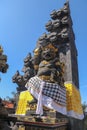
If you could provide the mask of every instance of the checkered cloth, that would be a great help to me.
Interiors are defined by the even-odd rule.
[[[42,90],[43,95],[45,95],[53,99],[54,101],[55,102],[61,105],[66,106],[66,92],[65,88],[58,85],[59,84],[45,82],[43,88],[43,92]],[[32,87],[33,89],[33,90],[39,93],[40,92],[40,88],[41,84],[43,81],[39,78],[36,76],[32,78],[31,78],[27,84],[26,85],[26,86],[29,91]]]

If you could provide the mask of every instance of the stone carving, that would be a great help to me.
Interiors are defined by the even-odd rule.
[[[36,119],[41,119],[41,123],[42,122],[42,118],[46,116],[46,118],[50,115],[52,115],[52,116],[49,121],[53,120],[52,111],[55,116],[54,117],[56,120],[60,118],[63,119],[62,114],[63,114],[79,119],[83,119],[83,114],[82,109],[81,111],[80,97],[79,90],[76,88],[79,88],[77,60],[77,52],[74,40],[75,40],[75,38],[72,27],[72,21],[70,15],[69,4],[70,3],[66,2],[63,8],[59,10],[53,10],[50,15],[52,19],[48,21],[45,26],[48,32],[41,35],[37,41],[36,47],[33,52],[34,56],[32,57],[30,53],[29,56],[25,58],[24,62],[24,66],[22,70],[25,73],[22,77],[21,83],[24,82],[25,86],[28,90],[21,93],[20,95],[24,97],[24,101],[26,98],[27,106],[25,109],[25,115],[29,115],[31,121],[34,122],[33,117],[38,118]],[[19,85],[18,82],[16,79],[20,72],[16,72],[19,73],[16,75],[15,82],[20,86],[18,87],[21,92],[24,89],[20,89],[24,85]],[[29,95],[27,100],[27,96],[26,91]],[[22,107],[21,106],[20,103],[18,108]],[[73,125],[74,127],[75,125],[75,121]],[[21,95],[21,94],[25,94],[26,95]],[[79,113],[82,113],[80,116]],[[14,83],[14,79],[13,77],[13,81]],[[64,81],[66,81],[65,83],[64,85]],[[77,98],[78,96],[78,100],[76,100]],[[60,117],[59,113],[61,113]],[[59,127],[58,125],[58,129],[60,129]],[[77,101],[78,103],[74,102]],[[77,103],[78,107],[76,105]],[[40,122],[40,120],[37,121]],[[71,82],[66,82],[69,81]],[[36,115],[35,113],[36,110]],[[76,116],[77,113],[77,118]],[[24,119],[23,122],[24,124]]]
[[[63,63],[60,63],[58,56],[58,48],[56,48],[53,44],[49,43],[46,44],[48,45],[43,45],[42,43],[40,51],[39,53],[39,48],[36,48],[34,51],[34,69],[36,70],[37,74],[38,77],[45,81],[53,83],[57,83],[62,86],[64,81],[63,76],[63,72],[64,74],[63,69]],[[39,61],[38,63],[35,62],[38,57]]]
[[[5,73],[6,73],[9,66],[8,67],[7,60],[7,56],[3,54],[3,49],[0,45],[0,72]]]
[[[24,90],[24,87],[28,80],[32,77],[36,75],[42,79],[49,82],[58,83],[58,84],[63,86],[64,80],[64,70],[65,59],[63,58],[64,60],[61,60],[60,55],[61,51],[64,55],[66,55],[66,51],[69,46],[69,30],[68,25],[69,27],[69,21],[70,21],[68,17],[69,16],[69,12],[68,3],[65,3],[64,7],[62,9],[55,11],[57,10],[53,10],[50,15],[52,19],[47,22],[45,26],[48,32],[47,34],[45,33],[44,32],[42,36],[40,36],[37,42],[36,47],[33,52],[34,52],[34,56],[32,57],[30,53],[28,55],[24,60],[24,66],[22,70],[24,73],[24,75],[20,75],[18,71],[17,72],[13,77],[13,82],[18,84],[17,90],[21,91]]]
[[[29,79],[30,78],[33,76],[34,76],[34,72],[32,60],[31,54],[29,53],[24,60],[24,68],[23,66],[22,72],[24,72],[24,75],[21,75],[17,69],[17,71],[13,77],[12,78],[13,83],[16,83],[18,85],[17,90],[19,92],[26,90],[26,88],[24,87],[26,83]]]

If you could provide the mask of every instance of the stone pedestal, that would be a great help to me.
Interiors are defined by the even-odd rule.
[[[74,118],[68,117],[65,116],[59,113],[54,111],[46,112],[46,115],[44,116],[36,116],[35,114],[31,114],[35,112],[34,111],[30,111],[27,116],[19,115],[21,116],[17,115],[11,115],[16,118],[17,118],[16,124],[18,127],[18,129],[16,130],[79,130],[77,129],[82,130],[84,130],[83,122],[84,124],[83,120],[79,120]]]
[[[40,122],[36,123],[34,123],[26,122],[28,123],[24,122],[18,122],[17,125],[19,125],[19,130],[67,130],[67,125],[63,124],[58,124],[52,125],[54,124],[50,124],[38,123]]]
[[[19,129],[17,130],[67,130],[68,128],[68,119],[67,117],[63,115],[58,113],[59,112],[51,111],[47,112],[46,111],[45,116],[41,116],[33,114],[31,114],[35,112],[34,111],[30,111],[27,116],[22,116],[16,115],[18,116],[14,115],[17,117],[17,121],[16,123]]]

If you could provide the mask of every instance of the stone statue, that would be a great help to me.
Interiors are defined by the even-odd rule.
[[[36,100],[34,101],[37,101],[35,109],[37,115],[44,115],[44,107],[46,107],[48,111],[53,110],[60,113],[79,119],[83,119],[84,117],[82,110],[81,105],[80,97],[78,80],[77,53],[75,43],[74,41],[75,39],[72,27],[72,22],[70,14],[69,4],[67,1],[64,5],[64,7],[59,10],[53,10],[50,15],[52,19],[48,21],[45,26],[48,32],[41,35],[37,41],[36,46],[36,47],[33,52],[34,53],[33,58],[29,52],[29,55],[25,58],[24,62],[24,66],[22,70],[25,74],[20,78],[19,79],[23,80],[19,80],[17,78],[19,74],[16,75],[15,81],[19,86],[19,89],[25,85],[26,88],[29,93],[28,92],[28,97],[26,98],[26,95],[22,95],[23,93],[20,95],[25,97],[23,98],[28,100],[24,103],[28,102],[29,108],[26,109],[30,112],[34,109],[30,108],[30,106],[31,102],[33,107],[34,105],[32,104],[36,102],[29,100],[32,99],[32,98]],[[23,84],[19,85],[19,81]],[[13,78],[13,83],[14,81],[14,76]],[[23,90],[21,89],[20,93]],[[78,104],[78,107],[75,105]]]
[[[52,43],[48,43],[48,44],[44,46],[42,44],[41,49],[39,53],[39,48],[36,48],[34,51],[34,68],[36,72],[36,75],[43,80],[51,83],[57,83],[62,86],[63,86],[64,80],[63,75],[64,71],[63,73],[64,69],[64,64],[62,63],[60,63],[58,53],[58,48],[55,47]],[[39,63],[38,61],[39,59]]]
[[[32,61],[34,69],[34,76],[29,79],[25,86],[27,86],[26,87],[36,100],[32,100],[32,101],[27,103],[32,104],[30,103],[34,104],[34,101],[38,101],[37,103],[36,114],[41,114],[41,116],[44,112],[43,113],[43,108],[37,104],[40,104],[39,102],[43,102],[45,103],[40,103],[44,105],[42,106],[49,107],[47,108],[58,110],[55,107],[54,102],[56,103],[56,107],[59,103],[61,107],[63,104],[64,109],[63,113],[67,113],[65,112],[66,100],[66,91],[64,85],[64,63],[60,61],[59,56],[60,48],[53,43],[55,42],[50,41],[48,35],[44,34],[38,39],[37,45],[33,52],[34,52],[33,60]],[[50,105],[47,104],[47,101],[49,98],[53,100],[50,103]],[[39,97],[42,92],[43,96]],[[60,112],[62,111],[58,109]],[[63,98],[63,102],[62,100]],[[40,112],[39,110],[40,108]],[[37,95],[39,96],[36,96]],[[59,95],[61,96],[58,96]],[[44,100],[46,101],[43,101]],[[61,108],[62,110],[62,107]]]

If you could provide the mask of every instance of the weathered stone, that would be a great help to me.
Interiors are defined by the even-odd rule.
[[[29,78],[35,75],[44,80],[44,81],[55,82],[62,86],[64,86],[64,81],[68,82],[69,81],[75,84],[76,87],[79,88],[78,70],[77,57],[77,50],[75,44],[75,38],[72,27],[72,20],[70,14],[69,4],[70,3],[66,2],[63,8],[59,10],[53,10],[51,14],[50,15],[52,19],[53,20],[48,21],[48,22],[45,26],[49,33],[47,34],[45,33],[38,39],[36,47],[34,51],[34,55],[33,58],[29,57],[29,59],[25,57],[23,71],[24,73],[23,78],[23,82],[26,83]],[[62,130],[75,130],[79,129],[82,130],[83,128],[83,122],[79,120],[75,119],[69,118],[69,124],[62,126],[51,127],[43,126],[42,119],[40,119],[36,117],[37,120],[36,121],[33,117],[28,119],[29,121],[26,126],[24,123],[26,122],[24,120],[18,124],[21,128],[23,124],[24,129],[39,130],[47,129]],[[50,119],[53,117],[57,118],[55,119],[57,120],[61,118],[62,121],[63,117],[61,116],[57,116],[60,114],[58,113],[51,113],[48,111],[47,110],[44,114],[45,116],[49,116],[50,118],[48,121],[48,122],[52,120]],[[27,116],[29,116],[29,118],[32,114],[32,110],[26,112]],[[34,75],[30,74],[30,69],[35,72]],[[21,77],[19,81],[17,78],[16,76],[16,83],[21,80]],[[23,83],[21,85],[17,84],[21,87],[22,87]],[[35,121],[39,123],[35,124]],[[33,115],[35,112],[36,111],[33,111]],[[33,69],[31,66],[32,63]],[[42,125],[40,124],[41,122],[42,124]],[[35,107],[36,109],[36,104]],[[33,122],[34,120],[34,123],[31,122]]]
[[[6,73],[9,66],[8,67],[7,60],[7,56],[3,54],[3,50],[1,46],[0,47],[0,72],[5,73]]]

